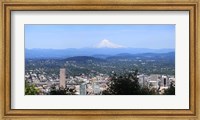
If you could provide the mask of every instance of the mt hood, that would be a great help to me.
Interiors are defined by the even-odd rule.
[[[101,43],[99,43],[94,47],[99,48],[124,48],[124,46],[113,43],[106,39],[103,40],[99,42]]]

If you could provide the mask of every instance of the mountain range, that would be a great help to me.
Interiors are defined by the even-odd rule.
[[[118,55],[121,54],[135,54],[152,53],[164,53],[175,52],[175,49],[157,49],[139,48],[126,48],[122,47],[118,48],[111,48],[103,47],[101,48],[83,48],[77,49],[73,48],[63,49],[25,49],[25,58],[65,58],[77,56],[91,56],[99,58],[101,58]]]

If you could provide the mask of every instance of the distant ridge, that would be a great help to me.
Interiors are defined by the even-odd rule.
[[[175,52],[169,52],[167,53],[146,53],[134,54],[130,54],[126,53],[118,54],[114,56],[107,57],[107,59],[117,59],[132,58],[140,57],[145,58],[164,58],[171,59],[175,59]]]
[[[96,55],[100,57],[106,57],[115,55],[124,53],[129,54],[134,54],[151,53],[164,53],[175,52],[175,50],[173,49],[156,49],[138,48],[82,48],[80,49],[71,48],[67,49],[25,49],[25,58],[65,58],[79,56],[94,56]]]
[[[70,57],[62,60],[67,61],[74,61],[78,62],[76,61],[81,62],[79,61],[85,62],[90,60],[91,61],[101,61],[99,62],[104,61],[104,60],[98,58],[87,56],[78,56],[74,57]]]

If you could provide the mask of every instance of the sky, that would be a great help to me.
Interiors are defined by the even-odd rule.
[[[117,24],[99,25],[101,24],[91,25],[87,24],[87,25],[80,24],[80,25],[76,24],[72,25],[67,24],[65,25],[44,25],[25,24],[25,48],[30,49],[36,48],[45,49],[56,49],[79,48],[89,48],[94,47],[99,48],[99,46],[104,47],[104,46],[108,47],[111,46],[114,48],[120,47],[135,48],[143,48],[158,49],[162,49],[166,48],[173,49],[175,48],[175,25],[171,24],[157,25],[137,25]]]

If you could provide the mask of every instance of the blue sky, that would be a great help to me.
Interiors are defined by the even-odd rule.
[[[113,25],[109,24],[110,25],[82,25],[84,24],[78,25],[30,25],[26,24],[25,27],[25,48],[32,49],[32,48],[53,49],[79,48],[94,47],[99,44],[102,40],[106,39],[111,43],[121,46],[135,48],[144,48],[157,49],[170,48],[175,49],[175,25],[118,25],[117,24]]]

